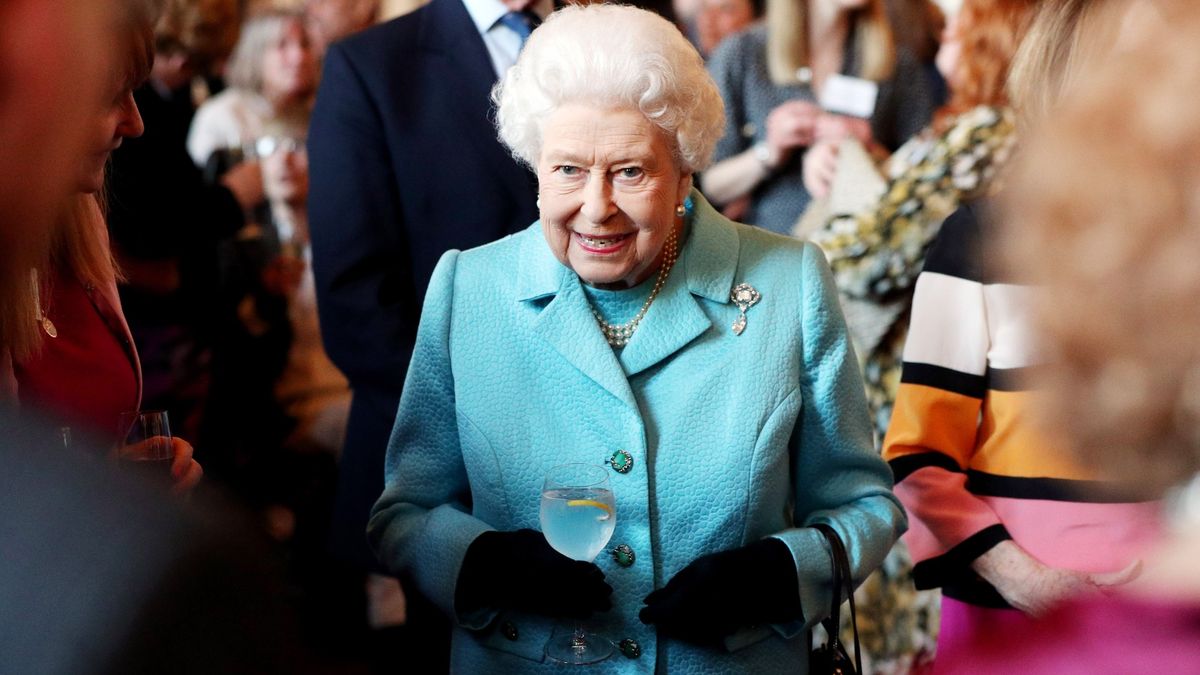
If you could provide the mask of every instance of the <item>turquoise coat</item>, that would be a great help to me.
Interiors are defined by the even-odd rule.
[[[477,249],[447,252],[433,273],[387,459],[385,489],[370,519],[369,537],[382,563],[395,573],[404,573],[456,623],[451,658],[456,674],[552,672],[542,653],[554,624],[550,619],[514,612],[456,616],[452,603],[460,565],[471,540],[486,530],[539,529],[540,487],[549,467],[568,462],[603,464],[619,449],[633,456],[633,468],[624,474],[609,468],[618,521],[609,548],[625,543],[634,550],[635,563],[623,568],[606,552],[596,559],[614,589],[613,608],[590,624],[613,639],[633,638],[642,650],[636,659],[617,654],[588,673],[804,673],[811,625],[826,615],[831,601],[829,553],[813,522],[828,522],[842,534],[859,580],[877,567],[906,526],[904,512],[891,492],[892,474],[874,450],[863,388],[826,262],[815,246],[726,220],[693,191],[694,207],[675,268],[627,347],[616,352],[606,343],[593,317],[579,278],[551,254],[537,222],[525,231]],[[699,556],[744,545],[769,535],[784,541],[794,555],[805,621],[743,630],[718,651],[662,638],[636,618],[643,598]],[[730,299],[732,287],[745,281],[762,293],[739,337],[730,328],[740,312]]]

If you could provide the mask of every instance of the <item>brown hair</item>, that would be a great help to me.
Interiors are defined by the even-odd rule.
[[[808,7],[810,0],[767,0],[767,54],[768,70],[773,83],[782,86],[798,83],[796,71],[809,65],[810,57],[808,39]],[[856,42],[854,46],[862,65],[859,77],[879,81],[889,78],[894,72],[896,55],[893,35],[882,0],[869,0],[865,6],[852,11],[850,19]]]
[[[961,48],[953,91],[949,101],[938,112],[936,123],[939,127],[952,117],[980,105],[1003,106],[1008,105],[1008,96],[1005,88],[1013,58],[1031,22],[1037,0],[965,0],[958,16],[957,30]]]
[[[1157,8],[1171,7],[1160,30],[1146,33],[1139,44],[1079,75],[1065,99],[1028,143],[1008,193],[1007,216],[997,242],[1009,271],[1041,286],[1037,326],[1051,351],[1041,422],[1061,432],[1081,461],[1157,493],[1200,470],[1200,270],[1195,258],[1200,250],[1200,117],[1195,112],[1194,93],[1200,86],[1200,10],[1189,0],[1159,1]]]
[[[238,0],[164,0],[164,10],[155,28],[155,51],[160,54],[183,54],[198,71],[204,71],[213,65],[227,58],[238,38],[240,15]]]

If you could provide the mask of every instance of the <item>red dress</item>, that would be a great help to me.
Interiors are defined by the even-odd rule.
[[[13,365],[21,406],[38,410],[67,426],[95,435],[101,440],[115,437],[120,413],[138,408],[139,384],[135,354],[118,307],[112,305],[100,291],[88,288],[72,275],[56,274],[47,302],[44,298],[41,306],[56,328],[57,337],[46,336],[39,351],[34,356]]]

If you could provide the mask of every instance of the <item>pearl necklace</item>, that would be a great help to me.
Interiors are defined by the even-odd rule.
[[[643,305],[635,316],[628,322],[624,324],[609,324],[594,306],[590,308],[608,344],[614,347],[625,347],[644,318],[650,306],[663,287],[677,258],[677,230],[673,227],[664,245],[664,255],[654,287]]]

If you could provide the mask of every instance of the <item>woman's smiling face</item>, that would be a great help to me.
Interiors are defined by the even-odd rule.
[[[691,175],[681,172],[673,150],[673,139],[636,109],[599,109],[579,104],[565,104],[552,113],[544,123],[538,167],[540,214],[545,239],[557,258],[590,285],[609,288],[633,287],[648,278],[659,266],[664,244],[677,223],[676,207],[684,202],[691,185]]]

